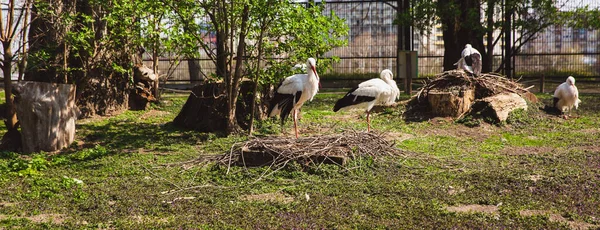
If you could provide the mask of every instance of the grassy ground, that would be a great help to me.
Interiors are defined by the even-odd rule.
[[[244,229],[301,228],[362,228],[421,229],[478,228],[558,229],[600,227],[600,96],[583,95],[578,119],[565,120],[538,112],[516,112],[507,124],[497,126],[483,123],[471,128],[448,119],[434,119],[429,121],[406,123],[400,117],[403,108],[389,109],[372,117],[372,127],[379,132],[384,132],[399,148],[412,152],[402,157],[379,160],[367,159],[352,161],[345,170],[332,165],[307,170],[294,164],[267,177],[257,180],[267,169],[233,167],[227,174],[227,168],[218,165],[196,166],[181,163],[197,158],[201,154],[218,154],[227,151],[233,143],[246,140],[244,136],[223,137],[178,129],[170,124],[188,95],[165,95],[162,103],[147,111],[128,111],[112,118],[94,118],[78,121],[76,143],[69,149],[59,153],[39,153],[22,156],[14,153],[0,152],[0,229],[93,228],[126,229],[173,228],[240,228]],[[299,128],[302,135],[316,135],[341,132],[345,129],[366,130],[365,116],[360,112],[331,112],[332,106],[340,94],[328,93],[319,95],[303,109]],[[258,134],[293,136],[292,122],[288,122],[283,135],[275,120],[258,123]],[[540,96],[549,104],[548,94]],[[0,125],[0,134],[6,131]]]

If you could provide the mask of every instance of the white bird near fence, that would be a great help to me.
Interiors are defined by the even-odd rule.
[[[333,110],[335,113],[341,109],[362,108],[366,110],[367,118],[368,131],[370,131],[370,120],[369,118],[371,109],[376,105],[392,105],[399,96],[400,92],[393,78],[393,73],[388,69],[381,71],[380,78],[375,78],[361,83],[356,87],[352,89],[342,98],[337,101]]]
[[[269,110],[269,118],[280,114],[282,129],[285,120],[289,114],[293,111],[293,115],[295,134],[296,138],[298,138],[297,118],[298,109],[307,101],[312,100],[318,91],[319,87],[319,77],[316,70],[316,60],[313,58],[308,58],[307,63],[308,69],[307,74],[296,74],[288,77],[283,80],[276,90],[273,100],[271,102]]]
[[[458,65],[458,69],[462,69],[478,77],[481,73],[482,65],[482,58],[480,52],[474,48],[469,44],[466,44],[465,47],[461,53],[461,59],[456,63],[453,65]]]
[[[563,118],[567,119],[568,116],[563,113],[568,112],[569,117],[570,116],[572,108],[578,109],[579,103],[581,103],[579,96],[577,87],[575,85],[575,77],[569,76],[565,82],[559,85],[556,89],[554,93],[553,99],[553,103],[554,107],[558,109],[563,114]]]

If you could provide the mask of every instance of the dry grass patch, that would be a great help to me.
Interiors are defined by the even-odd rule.
[[[547,153],[556,151],[556,148],[552,147],[544,146],[508,146],[510,147],[506,147],[502,150],[505,154],[510,155],[516,156],[521,155],[534,155]]]
[[[0,207],[12,207],[18,204],[19,203],[7,202],[0,202]]]
[[[255,194],[245,195],[240,197],[240,200],[253,202],[254,201],[265,202],[269,202],[286,204],[290,203],[295,199],[292,197],[290,197],[283,194],[279,192],[275,192],[271,193]]]
[[[152,117],[158,117],[163,116],[169,114],[170,114],[170,112],[157,110],[150,110],[140,116],[141,121],[142,120]]]
[[[556,213],[554,213],[548,210],[523,210],[518,213],[522,216],[547,216],[550,221],[555,222],[560,222],[568,224],[571,229],[578,230],[585,230],[593,228],[599,228],[600,226],[580,221],[572,221],[567,219],[561,215]]]
[[[490,214],[498,215],[499,214],[498,210],[498,206],[494,205],[489,205],[469,204],[471,205],[450,206],[446,208],[447,211],[452,212],[466,213],[475,212]]]

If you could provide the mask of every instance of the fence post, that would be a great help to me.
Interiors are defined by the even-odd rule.
[[[540,92],[543,93],[544,93],[545,83],[545,74],[541,74],[543,75],[540,78]]]
[[[406,91],[405,89],[406,94],[411,95],[412,93],[412,65],[413,65],[411,56],[411,52],[407,52],[405,53],[406,67]]]

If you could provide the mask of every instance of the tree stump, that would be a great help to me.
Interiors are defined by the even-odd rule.
[[[153,94],[154,81],[158,81],[158,76],[149,68],[142,64],[137,64],[134,68],[134,88],[131,90],[129,98],[129,109],[134,110],[145,110],[148,106],[150,102],[157,101]]]
[[[27,81],[17,83],[14,87],[16,113],[21,126],[22,149],[24,153],[28,153],[40,151],[55,151],[67,147],[73,142],[75,135],[75,123],[79,112],[75,104],[76,88],[74,85],[66,84],[57,84]]]
[[[472,89],[462,89],[454,91],[441,91],[433,90],[427,93],[427,97],[433,114],[439,116],[444,116],[457,117],[467,112],[470,108],[475,98],[475,91]]]
[[[173,122],[176,126],[193,129],[202,132],[214,132],[225,131],[226,127],[227,103],[227,99],[225,93],[225,85],[222,83],[204,83],[195,86],[183,107]],[[249,124],[250,112],[251,108],[253,84],[249,81],[245,81],[241,83],[240,95],[237,100],[236,117],[238,123],[242,129],[249,129]],[[271,94],[259,91],[262,99],[257,105],[255,118],[260,120],[266,117],[267,105],[266,99]]]
[[[510,112],[517,109],[522,109],[527,110],[527,103],[522,97],[517,94],[513,93],[502,93],[496,95],[477,100],[472,107],[472,113],[478,113],[484,116],[489,117],[493,119],[497,122],[501,122],[506,121]]]

